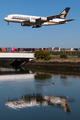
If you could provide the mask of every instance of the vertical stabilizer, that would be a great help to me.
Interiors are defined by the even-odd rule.
[[[67,16],[71,8],[69,7],[65,8],[60,14],[64,14],[58,17],[55,18],[66,19]]]

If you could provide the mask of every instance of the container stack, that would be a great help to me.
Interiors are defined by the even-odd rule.
[[[33,48],[32,52],[33,50],[33,52],[36,51],[36,48]]]
[[[2,52],[6,52],[6,48],[1,48]]]
[[[18,48],[18,51],[21,52],[23,51],[23,48]]]
[[[11,52],[11,48],[6,48],[7,52]]]
[[[16,52],[18,52],[18,49],[15,49]]]
[[[27,51],[27,48],[23,48],[23,51]]]
[[[2,49],[0,47],[0,52],[2,52]]]

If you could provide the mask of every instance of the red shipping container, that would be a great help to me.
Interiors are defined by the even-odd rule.
[[[6,52],[7,51],[6,48],[1,48],[2,52]]]

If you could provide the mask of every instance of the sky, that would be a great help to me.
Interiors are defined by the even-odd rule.
[[[6,47],[25,48],[37,48],[51,47],[70,48],[80,48],[80,0],[55,0],[34,0],[1,0],[0,3],[0,41],[0,47]],[[25,15],[42,16],[50,16],[59,14],[67,7],[71,7],[71,9],[66,19],[76,19],[66,24],[49,26],[44,26],[40,28],[35,28],[24,26],[26,27],[20,25],[22,24],[18,23],[10,23],[8,26],[6,21],[4,21],[4,17],[5,17],[10,14],[21,14]]]

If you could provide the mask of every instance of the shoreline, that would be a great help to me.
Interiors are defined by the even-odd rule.
[[[26,69],[34,71],[38,71],[42,72],[40,71],[48,73],[60,74],[64,74],[71,75],[69,74],[76,75],[80,75],[80,62],[60,62],[54,61],[56,62],[46,61],[47,62],[38,61],[40,62],[36,61],[38,62],[30,61],[27,63],[23,64],[19,66],[11,66],[14,67],[23,67],[26,71]],[[2,60],[1,62],[0,60],[0,67],[7,67],[8,68],[12,62],[10,59],[10,61],[8,60],[4,61],[6,60]]]
[[[46,62],[35,62],[31,61],[31,62],[26,63],[26,65],[46,65],[50,66],[48,65],[52,66],[50,65],[57,66],[79,66],[80,68],[80,62],[63,62],[65,61],[61,62],[56,62],[58,61],[50,62],[52,61]]]
[[[58,73],[62,74],[66,74],[71,75],[69,74],[76,75],[80,75],[80,62],[76,63],[74,63],[66,62],[68,63],[64,62],[48,62],[50,63],[42,62],[30,62],[28,63],[24,64],[26,65],[22,65],[25,69],[29,69],[33,71],[40,71],[44,72],[44,71],[49,73],[60,74]]]

